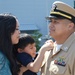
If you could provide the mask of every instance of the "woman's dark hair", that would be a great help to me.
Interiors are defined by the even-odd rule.
[[[13,75],[17,75],[18,68],[17,67],[15,59],[13,55],[12,49],[13,49],[12,41],[11,38],[11,34],[13,34],[16,28],[16,17],[10,14],[0,14],[0,51],[6,56],[10,63],[10,67],[12,74]]]

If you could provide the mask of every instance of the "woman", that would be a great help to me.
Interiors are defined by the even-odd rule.
[[[17,44],[19,40],[19,33],[20,35],[19,27],[19,23],[15,16],[8,14],[0,14],[0,75],[17,75],[19,69],[17,65],[16,66],[16,62],[14,56],[12,52],[13,44]]]

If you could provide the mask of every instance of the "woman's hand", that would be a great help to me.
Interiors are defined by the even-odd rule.
[[[28,70],[25,66],[22,66],[20,69],[20,71],[18,75],[23,75],[24,72]]]

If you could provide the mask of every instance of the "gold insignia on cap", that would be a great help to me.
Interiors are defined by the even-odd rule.
[[[58,5],[53,4],[52,6],[52,10],[56,10],[57,6]]]
[[[55,12],[50,12],[50,14],[55,14],[63,16],[69,19],[72,19],[72,17],[67,15],[60,12],[57,12],[53,11]]]

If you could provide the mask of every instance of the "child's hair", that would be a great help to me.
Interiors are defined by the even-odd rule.
[[[25,36],[21,36],[17,45],[18,48],[24,49],[28,44],[32,44],[35,43],[35,42],[32,36],[28,34],[23,35]]]
[[[16,56],[18,48],[24,49],[28,44],[32,44],[36,42],[35,41],[31,35],[27,34],[23,35],[22,35],[19,40],[18,44],[15,44],[14,47],[14,52],[15,56]]]

